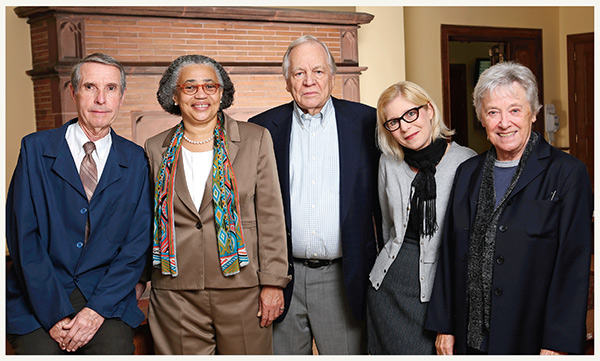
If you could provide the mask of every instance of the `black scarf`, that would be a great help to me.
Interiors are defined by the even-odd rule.
[[[467,281],[468,315],[467,343],[470,348],[479,349],[484,337],[490,326],[492,282],[493,272],[493,259],[495,250],[496,230],[499,219],[506,205],[506,201],[515,187],[521,175],[526,162],[539,138],[538,133],[532,132],[507,190],[496,208],[495,207],[494,167],[496,156],[496,151],[493,145],[488,152],[485,160],[480,190],[478,196],[477,209],[470,239],[469,249]]]
[[[412,204],[416,205],[416,210],[413,205],[413,211],[416,212],[419,228],[419,236],[423,235],[431,237],[438,227],[436,220],[436,184],[435,177],[436,167],[445,153],[447,146],[447,140],[439,138],[423,149],[416,151],[402,146],[404,154],[404,159],[408,165],[419,170],[416,175],[411,184],[413,189]]]

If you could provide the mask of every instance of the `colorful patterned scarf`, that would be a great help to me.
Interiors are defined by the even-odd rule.
[[[213,186],[212,190],[215,215],[215,223],[221,268],[224,275],[229,276],[239,273],[241,268],[249,263],[242,232],[239,204],[239,197],[234,172],[228,156],[227,141],[222,113],[218,113],[218,121],[215,131],[214,151],[212,181]],[[177,163],[181,148],[181,140],[184,130],[182,121],[177,127],[164,156],[156,179],[155,190],[153,261],[153,266],[161,269],[162,274],[176,277],[178,273],[176,254],[176,244],[174,222],[173,199],[174,182]]]

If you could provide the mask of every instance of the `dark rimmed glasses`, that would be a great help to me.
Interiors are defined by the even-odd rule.
[[[417,120],[419,116],[419,110],[429,104],[427,102],[426,104],[407,110],[401,117],[389,119],[383,125],[388,131],[392,132],[400,128],[401,121],[405,121],[407,123],[411,123]]]
[[[200,88],[208,95],[212,95],[216,93],[220,86],[220,84],[216,83],[193,84],[186,83],[186,84],[177,85],[177,87],[181,89],[184,94],[192,96],[196,94]]]

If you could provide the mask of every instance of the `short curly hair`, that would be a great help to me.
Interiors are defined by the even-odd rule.
[[[179,75],[182,69],[189,65],[198,64],[202,64],[210,66],[215,70],[219,83],[223,89],[223,94],[221,98],[220,110],[226,109],[232,105],[234,98],[235,88],[229,76],[222,66],[216,61],[209,57],[201,55],[183,55],[174,60],[165,71],[159,83],[159,87],[157,91],[157,99],[159,103],[166,112],[176,115],[181,115],[181,111],[179,106],[175,104],[173,97],[177,84]]]

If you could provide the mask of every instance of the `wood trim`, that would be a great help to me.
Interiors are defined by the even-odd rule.
[[[443,100],[443,112],[444,120],[449,128],[452,129],[450,122],[450,90],[449,67],[449,41],[456,41],[507,42],[509,45],[511,40],[517,40],[532,39],[536,41],[536,65],[539,70],[535,74],[539,84],[539,91],[540,103],[543,104],[543,69],[542,40],[542,29],[511,28],[475,26],[447,25],[441,24],[441,53]],[[534,128],[541,128],[543,133],[543,111],[538,114],[538,121],[534,124]]]
[[[567,35],[567,56],[568,78],[568,106],[569,146],[569,151],[573,156],[577,157],[576,136],[576,127],[574,121],[576,117],[576,104],[574,101],[573,96],[576,92],[575,73],[575,61],[573,57],[575,50],[575,44],[589,42],[594,42],[594,33],[585,33],[581,34]]]
[[[102,6],[60,7],[56,6],[36,7],[22,7],[14,8],[17,16],[30,18],[46,16],[50,13],[109,15],[136,16],[204,19],[225,20],[264,21],[270,22],[293,23],[329,24],[344,25],[357,25],[370,23],[375,16],[367,13],[341,12],[294,9],[251,7],[168,7],[156,6],[138,7]]]

